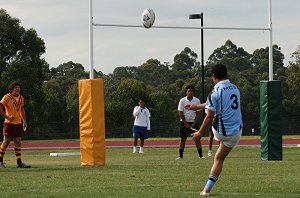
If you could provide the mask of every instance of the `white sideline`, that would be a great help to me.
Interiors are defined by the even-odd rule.
[[[70,152],[66,153],[50,153],[50,156],[69,156],[80,155],[80,152]]]

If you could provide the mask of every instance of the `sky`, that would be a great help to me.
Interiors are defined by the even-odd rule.
[[[141,15],[146,8],[153,9],[156,17],[154,26],[173,26],[200,27],[200,20],[191,20],[188,16],[195,13],[204,13],[203,22],[205,27],[238,27],[257,28],[268,27],[268,0],[159,0],[93,0],[93,18],[95,24],[141,25]],[[49,63],[50,67],[57,67],[61,64],[71,61],[82,64],[86,71],[90,71],[89,54],[89,0],[0,0],[0,8],[4,9],[13,17],[20,19],[22,26],[27,29],[32,28],[36,30],[38,34],[45,42],[46,52],[42,57]],[[200,56],[200,30],[175,29],[102,27],[93,26],[94,38],[94,69],[105,74],[112,73],[116,67],[127,66],[139,66],[152,58],[157,59],[162,63],[173,64],[173,58],[186,47],[190,48]],[[278,45],[285,57],[284,63],[286,67],[292,55],[300,44],[300,24],[299,19],[300,1],[294,0],[272,0],[273,39],[273,43]],[[215,49],[222,46],[228,39],[251,54],[254,50],[269,46],[269,31],[221,30],[204,30],[204,59],[205,63]]]

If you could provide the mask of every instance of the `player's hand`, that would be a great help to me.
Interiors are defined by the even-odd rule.
[[[7,119],[10,121],[14,120],[14,116],[7,116]]]
[[[201,135],[199,131],[198,131],[194,133],[192,133],[193,140],[196,140],[201,138]]]
[[[191,128],[191,126],[187,123],[184,124],[186,128]]]
[[[25,122],[23,122],[23,127],[24,133],[27,129],[27,123]]]
[[[197,110],[197,108],[198,110],[197,105],[193,104],[189,104],[185,106],[186,109],[191,110]]]

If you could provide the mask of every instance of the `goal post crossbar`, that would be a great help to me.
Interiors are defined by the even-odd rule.
[[[269,81],[273,81],[273,44],[272,17],[272,0],[268,0],[268,23],[269,21],[268,27],[188,27],[166,26],[154,26],[151,28],[163,28],[184,29],[208,29],[227,30],[260,30],[264,31],[265,30],[269,32]],[[93,52],[93,27],[96,26],[125,27],[129,28],[131,27],[135,28],[136,27],[144,27],[140,25],[131,25],[109,24],[101,24],[93,23],[92,4],[92,0],[89,0],[89,31],[90,35],[89,35],[90,57],[90,79],[94,79],[93,71],[94,73]]]
[[[200,27],[182,26],[153,26],[150,28],[165,29],[189,29],[193,30],[193,29],[197,30],[201,29],[216,30],[216,29],[223,30],[269,30],[272,28],[268,27],[208,27],[202,26],[204,27]],[[102,23],[98,24],[97,23],[93,23],[93,26],[107,27],[111,27],[128,28],[143,28],[145,27],[141,25],[137,25],[113,24],[106,24]]]

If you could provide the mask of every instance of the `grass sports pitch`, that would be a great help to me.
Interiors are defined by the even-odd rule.
[[[199,159],[195,148],[186,148],[183,160],[176,160],[178,148],[146,148],[144,154],[133,154],[131,148],[115,148],[106,150],[106,166],[94,167],[80,167],[80,156],[67,156],[55,157],[48,155],[53,152],[79,152],[77,151],[23,151],[23,161],[30,164],[34,167],[30,169],[19,169],[15,167],[15,158],[14,153],[10,151],[6,152],[5,160],[7,168],[0,170],[0,197],[62,197],[66,198],[81,197],[123,198],[139,197],[156,198],[167,197],[171,198],[199,197],[199,193],[207,180],[210,168],[213,162],[213,158]],[[300,197],[300,175],[299,171],[300,147],[283,147],[283,161],[261,161],[260,156],[260,147],[237,147],[231,152],[224,165],[222,174],[211,192],[211,197]],[[207,154],[207,147],[204,147],[204,153]]]

